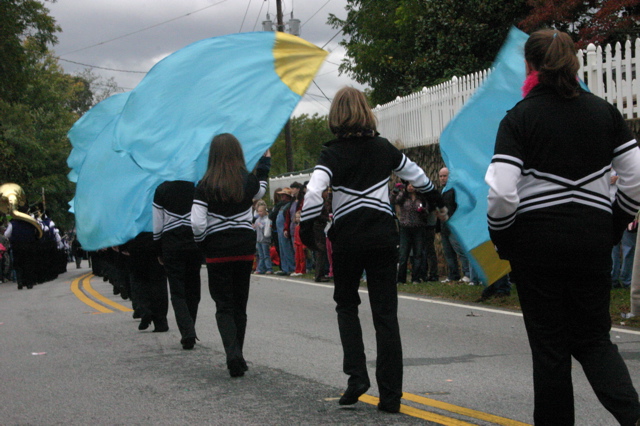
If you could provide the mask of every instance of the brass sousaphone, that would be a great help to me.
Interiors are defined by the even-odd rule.
[[[38,232],[38,238],[42,238],[43,232],[41,226],[35,219],[28,215],[18,211],[18,207],[24,206],[26,203],[26,197],[22,188],[18,185],[14,183],[7,183],[0,186],[0,213],[9,214],[15,219],[27,222],[35,227]]]

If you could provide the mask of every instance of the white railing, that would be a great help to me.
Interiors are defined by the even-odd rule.
[[[402,148],[407,148],[437,143],[442,132],[448,123],[490,74],[490,70],[485,70],[458,78],[454,77],[450,80],[404,97],[399,97],[391,102],[377,106],[374,110],[379,122],[378,129],[381,134]],[[640,39],[636,39],[634,49],[630,40],[625,43],[624,53],[620,43],[616,43],[615,50],[608,44],[604,49],[591,44],[584,50],[579,50],[577,55],[581,64],[579,75],[585,82],[593,93],[605,99],[617,107],[627,119],[640,117],[640,106],[637,101],[640,89],[635,70],[640,69]]]

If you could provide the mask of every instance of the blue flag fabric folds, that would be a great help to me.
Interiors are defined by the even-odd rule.
[[[252,170],[259,158],[273,143],[320,67],[327,52],[297,37],[282,33],[260,32],[236,34],[208,39],[191,44],[157,63],[133,91],[111,97],[92,108],[74,126],[68,135],[74,147],[67,162],[72,169],[68,179],[77,182],[75,197],[70,204],[76,215],[76,232],[84,248],[90,250],[121,244],[133,238],[140,232],[152,230],[151,206],[155,188],[164,180],[185,180],[197,182],[205,172],[209,145],[214,135],[221,133],[233,133],[242,144],[248,169]]]
[[[450,226],[469,258],[474,268],[481,276],[484,282],[491,284],[510,271],[509,263],[499,259],[489,236],[486,217],[488,188],[484,178],[494,152],[495,141],[499,124],[506,112],[522,99],[521,88],[526,77],[524,57],[524,45],[529,36],[523,32],[513,27],[494,64],[492,71],[485,82],[446,127],[440,138],[440,147],[444,161],[450,172],[447,188],[455,188],[458,207],[449,222]]]

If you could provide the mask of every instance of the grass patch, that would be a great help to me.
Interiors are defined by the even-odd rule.
[[[448,283],[432,282],[416,284],[411,283],[403,284],[398,286],[398,291],[404,293],[422,295],[434,298],[466,303],[476,303],[483,305],[516,310],[520,310],[520,306],[515,286],[512,286],[510,296],[501,298],[493,298],[483,301],[478,301],[484,287],[480,286],[470,286],[463,283],[452,282]],[[623,325],[631,327],[640,328],[640,317],[636,317],[628,319],[622,318],[621,314],[630,312],[630,290],[618,288],[611,291],[611,295],[610,312],[613,325]]]
[[[520,311],[520,306],[515,285],[511,287],[511,295],[507,297],[497,298],[495,297],[479,302],[484,286],[470,286],[465,283],[459,282],[439,283],[441,282],[429,282],[416,284],[410,282],[398,285],[398,292],[401,293],[425,296],[449,301],[483,305]],[[640,328],[640,317],[636,317],[627,319],[623,318],[621,314],[630,312],[630,289],[615,288],[611,292],[610,312],[613,326],[621,325],[636,328]],[[314,280],[314,274],[306,274],[299,278]],[[366,288],[366,283],[362,281],[361,286]]]

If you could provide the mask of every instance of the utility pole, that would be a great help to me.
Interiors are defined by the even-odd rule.
[[[290,120],[287,120],[284,129],[286,156],[286,163],[287,171],[290,172],[294,171],[293,152],[292,142],[291,137],[291,131]],[[276,0],[277,12],[277,31],[284,32],[285,26],[284,26],[281,0]]]

